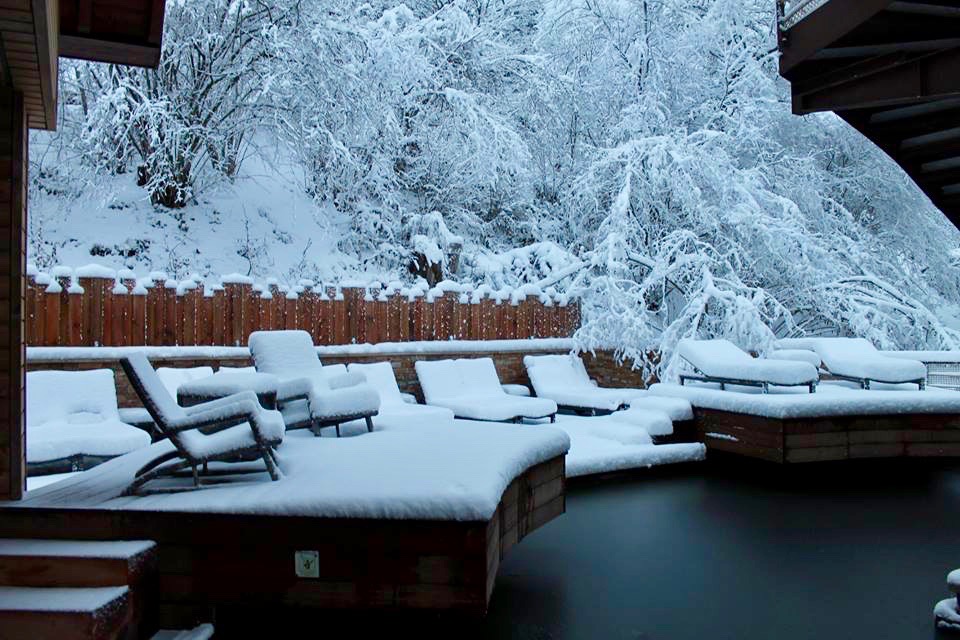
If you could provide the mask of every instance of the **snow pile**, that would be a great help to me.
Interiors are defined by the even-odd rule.
[[[709,340],[699,340],[685,339],[680,342],[677,349],[679,356],[706,377],[766,383],[777,385],[803,385],[816,382],[819,378],[816,368],[809,363],[785,360],[765,360],[753,358],[728,340],[721,339]]]
[[[32,463],[54,461],[81,455],[110,457],[121,455],[150,444],[150,434],[120,421],[119,416],[113,371],[108,369],[86,371],[36,371],[27,373],[26,396],[27,462]]]
[[[771,351],[766,354],[766,358],[772,360],[784,360],[806,362],[817,368],[821,365],[820,357],[815,351],[804,349],[780,349]]]

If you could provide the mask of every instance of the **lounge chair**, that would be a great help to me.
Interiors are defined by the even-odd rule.
[[[376,390],[359,374],[344,373],[334,376],[319,360],[310,334],[304,331],[287,330],[283,331],[259,331],[251,334],[248,342],[257,371],[276,375],[280,380],[277,398],[279,408],[289,429],[310,428],[318,437],[323,427],[334,426],[339,437],[341,424],[363,418],[370,433],[374,427],[372,419],[379,412],[380,400]]]
[[[145,355],[138,353],[121,358],[121,364],[133,388],[155,422],[157,429],[169,439],[175,448],[152,460],[138,471],[133,482],[125,491],[125,495],[132,495],[147,482],[165,475],[173,475],[188,469],[192,470],[195,489],[200,487],[200,472],[207,474],[209,462],[237,462],[263,459],[272,480],[278,480],[280,475],[273,448],[281,443],[284,435],[283,419],[279,412],[262,409],[254,392],[247,391],[187,408],[180,407],[168,391]],[[226,468],[225,473],[239,473]]]
[[[632,398],[641,394],[643,390],[626,388],[601,388],[590,377],[580,357],[572,354],[560,355],[525,356],[523,361],[537,397],[552,399],[562,408],[594,415],[616,411],[627,406]]]
[[[448,408],[459,418],[489,421],[511,421],[518,422],[525,418],[535,419],[548,417],[554,423],[558,405],[553,400],[509,395],[502,389],[492,358],[487,358],[449,360],[417,361],[415,366],[426,404]]]
[[[374,387],[379,395],[380,401],[380,416],[386,417],[405,418],[416,420],[427,420],[449,422],[453,420],[454,414],[450,409],[417,403],[415,396],[400,391],[391,362],[378,362],[376,363],[350,363],[347,368],[349,372],[362,374],[370,385]]]
[[[921,390],[925,389],[927,372],[925,365],[921,361],[891,357],[883,354],[868,340],[861,338],[808,338],[788,341],[792,345],[805,346],[816,352],[822,362],[822,368],[825,374],[837,379],[856,382],[864,389],[869,389],[872,382],[892,384],[917,384]]]
[[[678,346],[678,356],[693,371],[679,373],[680,384],[684,385],[687,380],[718,383],[723,390],[728,384],[744,386],[760,387],[765,394],[771,386],[806,386],[814,394],[819,378],[817,369],[807,362],[784,360],[771,360],[754,358],[729,341],[723,339],[705,340],[683,339]]]
[[[26,455],[28,470],[33,474],[54,473],[83,470],[112,458],[150,445],[151,439],[148,432],[124,422],[120,418],[113,370],[108,369],[84,371],[33,371],[26,374]]]

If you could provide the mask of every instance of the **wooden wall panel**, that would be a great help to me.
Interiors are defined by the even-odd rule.
[[[27,121],[22,93],[0,88],[0,193],[0,279],[9,284],[0,288],[0,499],[20,499],[25,489],[24,380],[25,368],[24,311],[26,226]]]

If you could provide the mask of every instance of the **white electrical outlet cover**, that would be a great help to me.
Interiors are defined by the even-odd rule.
[[[297,576],[303,578],[319,578],[319,555],[318,551],[312,550],[299,550],[295,552],[295,571]]]

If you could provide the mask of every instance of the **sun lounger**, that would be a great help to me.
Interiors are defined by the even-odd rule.
[[[570,354],[562,355],[525,356],[523,361],[537,397],[547,398],[555,401],[559,407],[594,415],[616,411],[628,405],[633,397],[641,394],[643,390],[627,388],[600,388],[595,381],[591,379],[580,357]]]
[[[257,331],[249,336],[249,345],[257,371],[276,375],[280,380],[277,401],[289,429],[308,427],[319,436],[323,427],[334,426],[339,437],[341,423],[359,419],[365,420],[369,432],[374,428],[372,417],[378,414],[380,400],[376,390],[359,373],[344,373],[334,376],[319,360],[310,334],[304,331]]]
[[[895,384],[905,383],[918,385],[921,390],[925,388],[927,371],[925,365],[919,361],[902,358],[895,358],[883,354],[868,340],[861,338],[835,338],[805,338],[783,341],[791,346],[805,347],[814,351],[821,360],[823,371],[834,378],[856,382],[864,389],[869,389],[872,382]]]
[[[84,371],[28,371],[26,378],[26,460],[31,473],[53,473],[81,470],[151,444],[149,432],[120,421],[113,370],[108,369]]]
[[[754,358],[729,341],[723,339],[707,340],[683,339],[678,346],[678,356],[693,371],[679,373],[679,379],[681,386],[688,380],[719,383],[723,390],[727,384],[760,387],[766,394],[770,386],[807,386],[812,394],[815,390],[819,378],[817,368],[806,362],[760,359]]]
[[[453,421],[454,415],[450,409],[442,407],[418,404],[414,396],[410,394],[405,394],[400,391],[391,362],[379,362],[377,363],[352,363],[346,368],[349,372],[362,374],[379,395],[380,401],[380,409],[379,416],[388,417]]]
[[[125,491],[126,495],[135,494],[145,483],[162,476],[172,475],[191,469],[195,488],[199,488],[201,472],[206,473],[209,462],[238,462],[262,459],[272,480],[278,480],[280,475],[273,448],[282,442],[284,431],[283,419],[279,412],[263,409],[252,390],[185,408],[178,406],[144,354],[139,353],[123,357],[121,363],[130,382],[145,408],[149,411],[159,432],[166,436],[174,446],[173,450],[155,458],[137,472],[134,481]],[[250,470],[237,470],[232,473],[244,473]]]
[[[459,418],[493,421],[519,421],[525,418],[535,419],[548,417],[554,422],[557,409],[556,403],[550,399],[515,396],[507,394],[502,388],[492,358],[487,358],[450,360],[417,361],[415,367],[427,404],[449,408]]]

